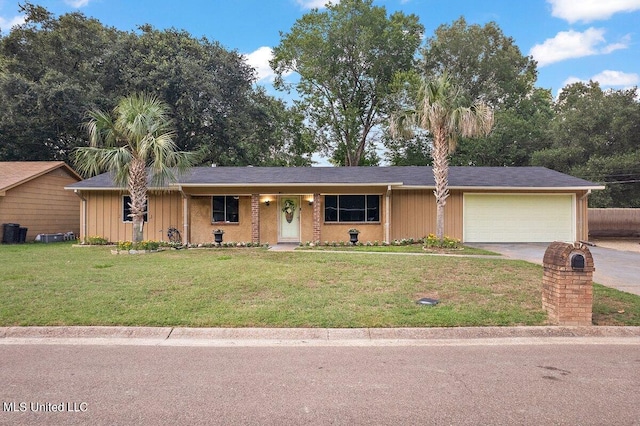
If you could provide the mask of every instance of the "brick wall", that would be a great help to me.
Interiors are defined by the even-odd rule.
[[[322,213],[321,198],[320,194],[313,194],[313,242],[316,243],[321,241],[321,227]]]
[[[252,243],[260,243],[260,211],[259,213],[260,205],[260,198],[259,194],[252,194],[251,199],[251,213],[252,217],[251,226],[251,239]]]

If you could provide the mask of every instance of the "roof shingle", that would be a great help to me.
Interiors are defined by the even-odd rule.
[[[361,185],[372,184],[415,187],[434,187],[434,182],[432,168],[427,166],[408,166],[404,167],[196,167],[177,179],[176,185],[189,186],[236,186],[243,185],[252,186],[303,185]],[[542,167],[451,167],[449,174],[449,188],[569,188],[602,189],[598,184]],[[110,174],[106,173],[69,186],[68,189],[104,189],[115,188]]]

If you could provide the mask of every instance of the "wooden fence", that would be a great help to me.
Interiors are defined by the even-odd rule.
[[[589,233],[590,237],[640,237],[640,208],[589,208],[588,213]]]

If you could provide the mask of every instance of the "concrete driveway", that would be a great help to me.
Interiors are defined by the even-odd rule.
[[[640,253],[629,251],[616,250],[611,248],[597,247],[588,247],[593,257],[595,269],[593,278],[594,282],[633,294],[640,295]],[[465,245],[489,250],[510,258],[523,260],[542,265],[544,254],[549,243],[473,243]]]

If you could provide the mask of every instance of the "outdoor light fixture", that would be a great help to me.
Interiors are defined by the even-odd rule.
[[[309,199],[308,202],[308,203],[310,206],[313,205],[314,202],[313,199]]]
[[[265,205],[268,206],[270,205],[270,200],[268,199],[264,201]]]

